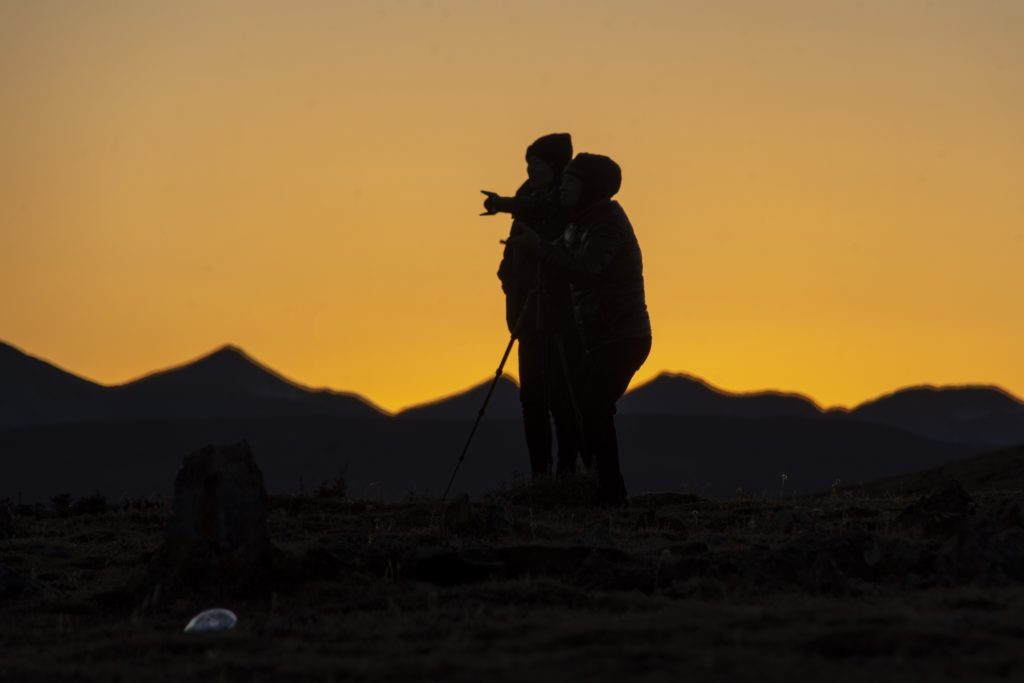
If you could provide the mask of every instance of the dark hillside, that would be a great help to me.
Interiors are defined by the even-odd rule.
[[[144,420],[0,431],[0,447],[6,475],[0,479],[0,498],[22,495],[26,500],[42,499],[64,490],[81,496],[100,490],[109,496],[166,494],[182,455],[208,444],[248,440],[265,475],[269,491],[276,493],[296,492],[336,477],[345,465],[349,488],[366,497],[394,500],[409,492],[440,495],[470,429],[472,419],[393,419],[314,416],[203,420]],[[749,418],[661,416],[623,416],[618,420],[623,467],[630,493],[650,491],[687,491],[723,498],[735,497],[737,489],[775,496],[829,489],[837,479],[846,484],[923,469],[978,453],[976,446],[934,442],[888,426],[829,418]],[[478,496],[528,472],[527,454],[519,419],[484,419],[453,489]]]
[[[58,368],[49,363],[29,355],[10,345],[0,342],[0,429],[12,428],[90,419],[102,419],[108,415],[102,401],[103,387]]]
[[[855,408],[850,414],[852,418],[897,426],[934,439],[1000,445],[1011,445],[1024,442],[1024,403],[1000,388],[987,386],[943,387],[922,386],[904,389],[865,403]]]
[[[189,364],[152,374],[127,384],[109,388],[109,401],[119,419],[241,418],[246,417],[305,415],[328,415],[338,417],[378,417],[384,414],[358,395],[322,390],[313,390],[291,381],[256,361],[236,347],[226,346]]]
[[[959,481],[967,490],[981,492],[1006,491],[1024,491],[1024,445],[957,460],[937,467],[870,482],[853,489],[866,495],[910,495],[927,493],[953,480]]]

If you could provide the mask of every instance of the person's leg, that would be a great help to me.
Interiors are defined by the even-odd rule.
[[[547,379],[549,388],[550,408],[554,423],[558,451],[557,474],[571,474],[575,472],[577,457],[580,453],[582,440],[582,415],[580,411],[582,347],[577,334],[567,333],[553,336],[549,356]]]
[[[622,396],[634,374],[642,365],[650,351],[651,341],[649,337],[628,339],[613,343],[590,352],[586,361],[586,377],[584,385],[584,433],[587,447],[590,451],[598,471],[599,483],[599,497],[602,502],[617,503],[625,499],[626,491],[621,473],[614,419],[616,402]]]
[[[607,347],[589,352],[587,359],[583,401],[584,435],[588,459],[592,467],[596,467],[599,481],[599,499],[604,502],[610,502],[614,498],[623,498],[625,494],[618,460],[617,441],[613,418],[615,410],[615,360],[614,349]]]
[[[531,472],[533,477],[550,474],[552,457],[551,448],[551,426],[547,398],[545,393],[544,360],[545,356],[543,340],[531,339],[519,339],[518,353],[519,359],[520,396],[525,434],[531,465]]]

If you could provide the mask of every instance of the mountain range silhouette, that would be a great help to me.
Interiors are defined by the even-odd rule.
[[[726,392],[690,375],[666,372],[630,390],[618,403],[618,415],[717,416],[744,418],[819,417],[829,416],[888,425],[942,441],[977,443],[998,446],[1024,442],[1024,403],[998,387],[981,385],[946,387],[922,386],[905,388],[863,403],[850,410],[839,408],[822,409],[810,398],[798,394],[769,391],[745,393]],[[398,413],[397,418],[444,419],[464,419],[475,414],[482,402],[489,384],[488,380],[452,396],[409,408]],[[507,376],[500,379],[487,410],[490,417],[513,418],[520,416],[517,384]]]
[[[110,386],[99,385],[62,370],[6,344],[0,345],[0,429],[106,420],[255,417],[260,416],[315,415],[383,417],[384,412],[356,394],[306,387],[287,379],[252,358],[238,347],[227,345],[188,363],[150,374],[126,384]]]
[[[143,494],[166,492],[183,454],[208,443],[247,439],[252,443],[273,491],[290,491],[334,477],[346,465],[353,489],[371,487],[374,496],[397,496],[409,491],[434,492],[450,468],[483,399],[489,380],[456,394],[389,415],[360,395],[307,387],[287,379],[230,344],[190,362],[121,385],[105,386],[86,380],[0,342],[0,454],[6,475],[0,483],[0,496],[50,496],[57,490]],[[738,488],[773,491],[782,472],[805,491],[830,486],[836,480],[859,481],[932,467],[988,450],[1024,443],[1024,403],[996,386],[910,387],[870,400],[850,410],[823,409],[806,396],[777,392],[729,393],[690,375],[664,373],[627,393],[618,404],[626,475],[634,487],[690,489],[713,495],[730,495]],[[501,377],[459,484],[468,492],[479,493],[527,469],[516,382]]]

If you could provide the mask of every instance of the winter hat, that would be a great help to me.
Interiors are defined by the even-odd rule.
[[[564,170],[565,175],[572,175],[580,179],[582,183],[582,189],[578,207],[584,208],[604,199],[610,198],[618,192],[621,186],[621,170],[617,163],[606,156],[587,153],[579,153]]]
[[[554,133],[537,138],[526,150],[526,157],[537,157],[550,165],[556,176],[561,173],[566,166],[572,160],[573,150],[571,137],[570,133]]]

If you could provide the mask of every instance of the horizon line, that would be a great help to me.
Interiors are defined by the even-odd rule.
[[[352,390],[344,390],[323,386],[317,387],[302,383],[288,377],[252,356],[241,346],[228,342],[184,361],[158,368],[124,381],[108,383],[96,380],[69,369],[50,360],[34,354],[13,343],[0,339],[0,345],[5,345],[23,355],[48,365],[60,371],[79,379],[104,388],[121,387],[192,365],[219,353],[234,352],[261,370],[284,382],[306,391],[325,392],[357,398],[383,414],[392,417],[411,409],[431,406],[456,397],[493,381],[490,377],[449,393],[410,404],[393,411],[384,408],[362,393]],[[647,380],[628,389],[627,394],[664,377],[687,378],[702,384],[713,392],[735,397],[754,396],[767,394],[799,397],[809,401],[822,412],[839,411],[849,412],[862,405],[904,391],[919,389],[931,389],[935,390],[979,388],[995,389],[1024,405],[1023,399],[1001,385],[988,383],[942,384],[927,383],[907,385],[864,399],[850,406],[837,405],[825,406],[812,396],[804,392],[780,389],[758,389],[742,391],[733,391],[721,388],[704,378],[689,372],[662,369]],[[505,371],[500,377],[507,378],[518,386],[518,379]]]

